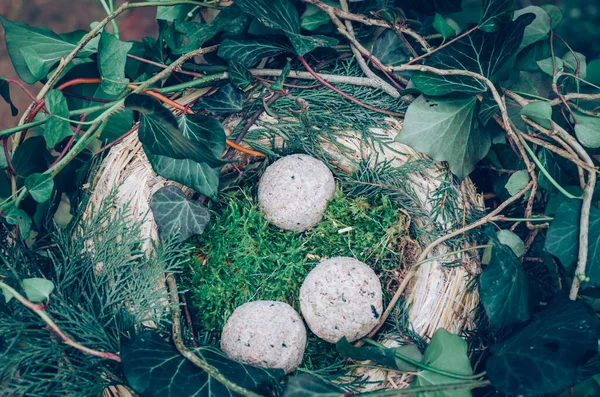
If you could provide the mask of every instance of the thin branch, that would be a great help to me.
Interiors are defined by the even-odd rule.
[[[460,35],[457,36],[453,39],[425,54],[413,59],[406,63],[406,65],[410,65],[415,63],[423,59],[444,48],[470,34],[479,28],[479,26],[474,26],[474,27],[465,32]]]
[[[66,344],[86,354],[105,359],[109,359],[117,362],[121,362],[120,358],[116,353],[102,352],[86,347],[75,341],[65,334],[45,311],[42,307],[28,300],[13,288],[7,284],[0,281],[0,289],[1,289],[9,293],[22,304],[41,318],[51,331],[55,334]]]

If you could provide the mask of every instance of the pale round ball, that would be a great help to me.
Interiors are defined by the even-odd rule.
[[[291,306],[285,303],[274,301],[253,301],[239,306],[228,319],[223,329],[221,337],[221,348],[231,359],[243,363],[262,367],[283,369],[287,373],[294,371],[301,362],[306,345],[306,330],[301,317]]]
[[[374,271],[368,266],[362,262],[350,257],[335,257],[323,261],[308,274],[300,289],[300,306],[301,312],[308,326],[314,334],[328,342],[335,343],[344,336],[351,342],[359,339],[365,336],[377,325],[383,310],[381,283]]]
[[[303,231],[315,226],[322,218],[328,202],[333,196],[335,192],[335,181],[331,172],[323,162],[310,156],[302,154],[293,154],[279,159],[267,168],[260,180],[258,188],[258,200],[260,208],[270,223],[284,230]]]

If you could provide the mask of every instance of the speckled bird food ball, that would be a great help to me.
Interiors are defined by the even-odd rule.
[[[382,312],[382,287],[379,279],[373,270],[362,262],[350,257],[335,257],[323,261],[310,272],[302,284],[300,292],[300,306],[301,312],[307,324],[314,334],[328,342],[335,343],[344,336],[351,342],[366,336],[377,324]]]
[[[301,154],[293,154],[280,159],[268,167],[260,180],[258,190],[258,200],[260,208],[264,213],[267,220],[272,224],[282,229],[294,231],[304,231],[316,225],[322,218],[328,202],[333,196],[335,191],[335,181],[331,172],[323,162],[307,155]]]
[[[239,306],[228,319],[223,329],[221,337],[221,348],[232,360],[252,365],[270,368],[281,368],[287,373],[294,371],[301,362],[306,345],[306,330],[301,317],[291,306],[285,303],[274,301],[252,301]]]

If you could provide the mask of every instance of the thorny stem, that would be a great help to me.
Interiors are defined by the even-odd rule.
[[[50,330],[55,334],[66,344],[86,354],[119,362],[121,361],[120,357],[114,353],[98,351],[84,346],[72,339],[62,331],[54,321],[41,306],[31,302],[10,286],[0,281],[0,288],[11,295],[27,308],[33,312],[44,321]]]

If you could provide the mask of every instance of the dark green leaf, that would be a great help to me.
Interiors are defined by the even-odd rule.
[[[140,125],[138,133],[139,138],[149,152],[158,155],[170,157],[174,159],[188,159],[200,163],[204,163],[214,167],[224,164],[224,162],[216,157],[209,148],[205,146],[202,142],[190,140],[179,130],[176,119],[171,112],[155,99],[142,95],[129,95],[125,101],[125,106],[131,109],[136,110],[141,112]]]
[[[576,112],[575,115],[577,122],[575,126],[575,132],[578,139],[582,144],[584,146],[588,148],[600,148],[600,118],[589,116]]]
[[[525,28],[521,45],[518,49],[522,49],[536,42],[547,38],[550,30],[550,17],[542,8],[535,6],[529,6],[519,10],[514,13],[515,19],[522,15],[530,14],[535,14],[535,19]]]
[[[283,85],[285,80],[288,76],[289,75],[291,66],[289,60],[288,60],[281,73],[275,81],[271,85],[271,90],[278,91],[283,89]]]
[[[123,369],[129,385],[138,393],[146,397],[213,397],[238,396],[205,372],[180,355],[177,350],[152,331],[146,331],[137,336],[132,342],[123,346],[121,350],[121,354]],[[266,395],[276,387],[283,375],[283,371],[278,369],[267,369],[241,364],[228,359],[220,350],[209,346],[203,346],[195,350],[195,354],[208,364],[216,369],[229,380],[237,385],[252,391]]]
[[[17,115],[18,114],[18,110],[13,103],[10,94],[10,87],[9,83],[5,79],[0,76],[0,95],[9,105],[11,109],[11,114],[13,117]]]
[[[11,196],[12,192],[11,187],[11,183],[5,171],[0,171],[0,199],[5,199]]]
[[[349,343],[345,336],[336,343],[336,350],[343,356],[359,361],[363,361],[370,360],[385,367],[399,370],[409,372],[418,370],[415,366],[399,358],[397,354],[405,356],[420,363],[423,357],[419,349],[416,345],[405,345],[392,348],[382,348],[375,346],[365,346],[357,347]]]
[[[43,137],[38,136],[27,139],[17,147],[12,159],[13,166],[19,176],[24,178],[34,173],[41,173],[45,171],[49,163],[46,145]]]
[[[372,53],[376,57],[386,66],[396,66],[408,61],[410,54],[401,40],[396,33],[389,29],[386,29],[376,40],[373,47]]]
[[[543,167],[544,167],[551,176],[559,185],[564,186],[568,185],[571,181],[570,173],[559,162],[555,154],[547,149],[541,148],[538,154],[538,158]],[[540,187],[554,193],[558,189],[548,180],[544,174],[540,172],[538,175],[538,183]]]
[[[478,116],[481,123],[485,126],[491,118],[495,115],[499,113],[499,107],[492,94],[490,91],[486,91],[486,92],[482,94],[482,99],[479,103],[478,110]]]
[[[53,148],[60,142],[67,137],[70,137],[73,133],[68,120],[69,118],[69,110],[67,102],[60,90],[54,89],[46,93],[45,103],[50,115],[45,127],[44,136],[46,143],[49,148]],[[62,118],[52,117],[54,115],[61,117]]]
[[[586,304],[580,301],[571,301],[563,296],[558,296],[551,301],[527,326],[504,342],[491,346],[492,356],[487,360],[486,367],[489,378],[495,388],[501,392],[512,395],[532,396],[553,393],[574,385],[577,381],[577,366],[582,358],[596,351],[599,332],[599,320]]]
[[[411,9],[427,15],[434,15],[438,13],[443,15],[456,12],[461,11],[461,0],[430,0],[426,1],[420,0],[401,0],[396,2],[404,10]]]
[[[157,7],[156,16],[156,20],[175,21],[182,20],[186,17],[188,13],[194,9],[194,5],[187,5],[183,5],[169,6],[161,6]],[[170,1],[168,0],[158,0],[161,1]]]
[[[480,286],[479,291],[483,305],[493,327],[498,328],[506,327],[529,319],[529,288],[527,276],[523,269],[519,259],[508,245],[500,243],[495,233],[487,233],[494,245],[492,251],[490,263],[484,270],[480,278]]]
[[[334,385],[326,383],[316,377],[306,374],[301,374],[289,378],[282,397],[343,397],[347,395],[346,393]]]
[[[102,80],[101,88],[108,94],[119,95],[124,91],[129,80],[125,76],[125,66],[128,53],[134,44],[121,42],[118,38],[113,35],[103,31],[99,42],[98,55],[98,67]]]
[[[263,57],[272,57],[291,50],[288,45],[278,40],[268,39],[235,39],[226,39],[221,43],[218,51],[218,55],[229,62],[233,61],[238,62],[247,67],[255,66]]]
[[[550,57],[545,59],[537,61],[538,67],[545,73],[550,76],[554,76],[554,69],[556,66],[556,72],[563,72],[564,66],[562,59],[558,58],[554,58],[554,62],[552,57]]]
[[[572,70],[574,75],[578,71],[578,76],[584,79],[587,77],[587,68],[586,59],[585,55],[578,52],[574,52],[568,51],[562,58],[564,62],[564,67]]]
[[[535,101],[531,102],[522,108],[520,114],[526,116],[534,121],[539,124],[548,129],[552,128],[551,122],[552,112],[552,108],[548,102],[542,101]]]
[[[481,20],[478,25],[481,30],[488,32],[495,32],[501,29],[501,28],[512,20],[514,11],[514,0],[484,0]]]
[[[176,187],[171,185],[162,188],[155,193],[151,199],[150,206],[162,240],[168,240],[178,235],[178,241],[182,242],[194,235],[202,234],[206,226],[210,220],[210,214],[207,208],[196,202],[188,200],[182,190]]]
[[[570,200],[562,203],[559,207],[548,231],[544,248],[549,253],[560,259],[568,274],[573,274],[577,258],[579,242],[579,229],[581,209],[581,200]],[[591,207],[589,221],[589,232],[588,261],[586,269],[586,276],[590,278],[589,285],[600,285],[600,210],[595,206]]]
[[[515,68],[522,71],[535,72],[539,72],[540,69],[537,62],[551,56],[549,40],[543,40],[530,45],[519,52],[515,65]]]
[[[180,37],[181,45],[173,50],[175,54],[182,54],[199,48],[206,42],[214,37],[219,31],[214,24],[202,24],[190,21],[174,21],[174,27]]]
[[[452,69],[473,71],[493,80],[494,76],[516,52],[520,45],[525,27],[534,19],[534,14],[527,14],[520,17],[495,33],[487,33],[479,30],[457,41],[440,51],[434,53],[428,58],[427,65],[442,69]],[[483,92],[488,89],[487,85],[482,81],[469,76],[445,76],[422,72],[415,72],[412,77],[412,82],[426,95],[444,95],[455,91],[475,95]]]
[[[244,12],[257,18],[262,23],[268,27],[276,29],[280,29],[292,33],[300,33],[300,22],[297,10],[292,2],[288,0],[236,0],[235,4],[241,8]]]
[[[328,15],[323,11],[317,7],[311,4],[307,4],[306,10],[303,13],[300,18],[301,22],[301,27],[307,30],[312,31],[330,22],[331,21]],[[339,9],[339,3],[329,0],[323,1],[330,5],[337,6]]]
[[[431,367],[456,374],[468,376],[473,374],[469,358],[467,354],[467,343],[460,336],[450,333],[443,328],[438,328],[432,338],[425,352],[423,359],[423,363]],[[410,387],[420,387],[451,384],[464,382],[464,380],[453,378],[427,370],[423,370],[418,372],[416,377]],[[471,397],[471,392],[467,389],[451,390],[419,393],[420,396],[427,397]]]
[[[311,51],[317,48],[334,46],[338,44],[338,40],[337,39],[321,35],[305,36],[299,34],[286,32],[286,35],[290,40],[296,52],[296,54],[302,56]]]
[[[40,27],[33,27],[21,22],[14,22],[0,16],[1,21],[5,31],[5,38],[8,52],[14,68],[21,79],[27,83],[32,84],[45,77],[52,67],[75,49],[76,45],[68,41],[46,28]],[[83,58],[90,56],[94,51],[96,42],[90,42],[76,56]],[[32,72],[25,59],[26,55],[29,59],[29,64],[36,67]]]
[[[515,73],[510,84],[506,87],[511,90],[518,91],[547,98],[551,90],[552,78],[546,74],[540,73],[538,68],[535,73],[527,72],[521,72]]]
[[[22,287],[25,292],[27,299],[33,302],[41,302],[47,300],[54,289],[54,283],[48,279],[40,278],[27,278],[22,280]]]
[[[52,194],[54,187],[54,183],[53,179],[50,175],[46,174],[35,173],[28,176],[25,180],[25,186],[28,190],[32,197],[36,202],[41,203],[45,202],[49,200]]]
[[[237,112],[241,111],[243,108],[244,100],[244,96],[242,92],[230,84],[228,84],[221,87],[217,93],[209,96],[199,98],[193,108],[195,111],[206,110],[216,114],[223,114]]]
[[[28,214],[24,211],[18,208],[13,206],[6,210],[3,216],[5,216],[8,224],[17,226],[19,231],[20,238],[24,240],[27,239],[30,233],[32,223],[31,219]]]
[[[228,73],[230,82],[234,85],[242,89],[244,89],[248,86],[254,82],[254,78],[248,69],[244,65],[240,63],[232,60],[229,64],[229,68]]]
[[[485,130],[479,130],[474,126],[475,122],[474,113],[476,105],[476,98],[457,99],[447,98],[429,98],[425,96],[420,96],[408,107],[403,127],[396,140],[428,155],[438,161],[447,161],[452,172],[461,179],[466,177],[475,167],[476,163],[486,155],[491,145],[490,135]]]
[[[433,24],[434,29],[441,34],[442,38],[446,39],[455,36],[457,32],[454,27],[450,26],[450,24],[441,15],[436,13]]]
[[[550,17],[551,23],[551,29],[554,29],[561,21],[563,17],[562,12],[558,7],[552,4],[544,4],[540,7],[545,11],[546,11]]]

